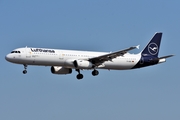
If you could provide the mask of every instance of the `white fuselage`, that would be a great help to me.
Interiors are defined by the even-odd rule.
[[[6,60],[7,60],[13,63],[28,65],[32,65],[49,66],[61,66],[67,68],[75,68],[73,64],[70,64],[75,60],[84,60],[95,57],[103,55],[108,53],[102,52],[95,52],[85,51],[65,50],[57,49],[37,48],[31,48],[25,47],[27,48],[19,48],[14,50],[14,52],[12,52],[6,56]],[[139,54],[131,54],[127,53],[122,56],[115,58],[110,61],[105,62],[101,65],[96,68],[103,69],[108,69],[119,70],[130,69],[134,67],[139,61],[141,57],[141,55]]]
[[[138,46],[134,46],[121,50],[114,52],[107,53],[105,52],[79,51],[75,50],[49,49],[45,48],[31,48],[27,47],[23,48],[19,48],[14,50],[5,57],[6,60],[13,63],[19,64],[23,64],[24,66],[23,74],[27,74],[27,70],[26,70],[28,65],[50,66],[52,67],[50,69],[52,74],[70,74],[72,73],[72,69],[75,69],[78,73],[76,77],[78,78],[76,79],[82,79],[84,75],[80,73],[80,70],[85,69],[93,69],[92,74],[93,76],[97,76],[99,73],[97,69],[119,70],[123,70],[139,68],[150,66],[165,62],[167,57],[168,58],[173,56],[174,55],[169,55],[161,57],[158,57],[158,56],[162,34],[163,33],[155,33],[155,34],[148,44],[146,46],[140,53],[136,54],[131,54],[127,52],[134,49],[139,49],[139,44]]]

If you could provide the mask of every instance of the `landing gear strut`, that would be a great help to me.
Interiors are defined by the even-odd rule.
[[[96,76],[100,73],[98,71],[94,69],[92,72],[93,77],[94,76]]]
[[[78,73],[79,74],[75,77],[79,80],[83,78],[83,74],[81,74],[79,69],[76,69],[76,70]]]
[[[26,74],[27,73],[27,69],[26,71],[27,68],[27,65],[25,63],[24,66],[23,74]]]

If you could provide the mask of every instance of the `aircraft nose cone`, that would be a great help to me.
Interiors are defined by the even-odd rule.
[[[10,61],[11,58],[9,54],[8,53],[5,57],[6,60],[9,61]]]

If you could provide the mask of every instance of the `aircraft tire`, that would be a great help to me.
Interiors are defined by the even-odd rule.
[[[93,76],[97,76],[99,73],[99,71],[95,70],[93,70],[92,73]]]
[[[23,74],[26,74],[27,72],[27,70],[23,70]]]
[[[83,74],[79,74],[76,76],[78,80],[79,80],[83,78]]]

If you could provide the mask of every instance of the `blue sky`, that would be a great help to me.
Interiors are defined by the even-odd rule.
[[[19,0],[0,0],[0,37],[1,45],[0,50],[1,55],[0,94],[0,119],[5,120],[47,120],[51,119],[56,120],[62,119],[67,120],[77,119],[82,120],[101,120],[99,119],[108,120],[110,119],[117,120],[121,119],[126,120],[160,120],[180,120],[180,115],[179,111],[180,105],[180,79],[179,53],[178,47],[180,35],[180,17],[179,13],[180,9],[178,0],[171,1],[157,0],[139,0],[135,1],[101,0],[92,1],[78,0],[69,0],[65,1],[59,0],[33,0],[29,1]],[[63,76],[51,74],[50,67],[46,67],[28,66],[28,74],[22,75],[23,66],[10,63],[4,60],[5,55],[15,48],[27,46],[66,49],[88,50],[97,51],[103,51],[107,52],[120,50],[132,46],[141,44],[140,50],[134,50],[130,53],[136,53],[140,52],[151,38],[155,32],[163,32],[163,36],[161,45],[160,56],[174,54],[177,56],[168,59],[167,62],[159,65],[135,70],[117,71],[100,70],[100,74],[96,77],[91,76],[91,71],[81,71],[84,75],[84,79],[80,81],[76,80],[76,73],[74,70],[72,74]]]

